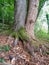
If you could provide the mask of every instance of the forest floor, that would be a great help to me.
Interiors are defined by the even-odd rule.
[[[0,65],[49,65],[49,44],[45,44],[45,46],[40,44],[38,47],[36,47],[32,45],[30,45],[30,42],[25,42],[25,43],[21,41],[23,40],[19,40],[15,43],[17,44],[14,44],[14,40],[16,40],[12,37],[3,35],[0,35]]]

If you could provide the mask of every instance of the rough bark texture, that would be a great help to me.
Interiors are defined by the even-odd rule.
[[[15,0],[15,5],[14,3],[15,8],[14,19],[15,20],[14,25],[14,30],[16,31],[20,29],[22,27],[24,27],[25,23],[26,11],[26,0]]]
[[[29,0],[29,8],[27,20],[26,26],[26,30],[30,37],[31,38],[35,38],[34,33],[34,27],[37,15],[38,11],[39,0]]]

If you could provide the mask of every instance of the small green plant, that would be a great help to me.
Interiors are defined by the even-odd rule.
[[[10,50],[10,46],[8,45],[4,45],[6,46],[1,46],[0,49],[0,51],[9,51]]]
[[[2,58],[0,58],[0,62],[3,63],[5,60]]]
[[[49,51],[47,52],[46,52],[49,56]]]
[[[9,51],[10,50],[10,46],[8,45],[4,45],[6,46],[3,46],[4,51]]]
[[[0,47],[0,51],[2,51],[3,50],[1,46]]]

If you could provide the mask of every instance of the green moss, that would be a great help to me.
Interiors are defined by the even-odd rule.
[[[28,36],[26,31],[25,28],[21,27],[17,32],[13,31],[12,31],[10,35],[13,37],[23,39],[21,40],[25,41],[29,40],[29,36]]]
[[[20,28],[18,32],[18,37],[25,41],[29,40],[29,37],[25,29],[24,28]]]
[[[18,32],[12,31],[12,33],[10,35],[15,38],[18,38]]]

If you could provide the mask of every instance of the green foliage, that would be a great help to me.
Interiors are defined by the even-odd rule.
[[[5,46],[0,46],[0,51],[9,51],[10,50],[10,46],[8,45],[3,45]]]
[[[39,3],[39,13],[40,11],[43,6],[45,2],[46,1],[48,0],[40,0]]]
[[[3,49],[6,51],[9,51],[10,50],[10,46],[9,45],[5,45],[4,47],[3,45]]]
[[[3,30],[1,28],[0,33],[1,34],[5,35],[9,35],[13,32],[12,31],[11,29],[5,30],[7,29]]]
[[[35,30],[34,28],[36,38],[37,38],[42,42],[46,42],[44,43],[48,42],[49,44],[49,0],[40,0],[39,7],[39,14],[37,20],[35,24]],[[43,5],[44,5],[44,6],[43,7]]]
[[[42,41],[40,42],[44,41],[45,42],[49,42],[49,35],[44,32],[45,31],[39,30],[41,31],[35,32],[35,36],[40,40]]]
[[[25,41],[29,40],[29,37],[25,29],[23,28],[21,28],[16,32],[10,29],[8,30],[4,30],[1,32],[0,33],[1,34],[9,35],[15,38],[20,38]]]
[[[5,29],[7,30],[8,29],[12,27],[14,19],[14,0],[0,0],[0,30],[1,28],[0,32],[1,31]]]
[[[0,33],[6,30],[9,30],[10,28],[10,26],[5,24],[3,25],[1,22],[0,25]]]
[[[47,21],[48,27],[48,31],[49,29],[49,14],[46,14]],[[49,32],[48,33],[49,35]]]
[[[3,63],[5,60],[2,58],[0,58],[0,62]]]
[[[47,52],[46,52],[49,56],[49,51]]]

